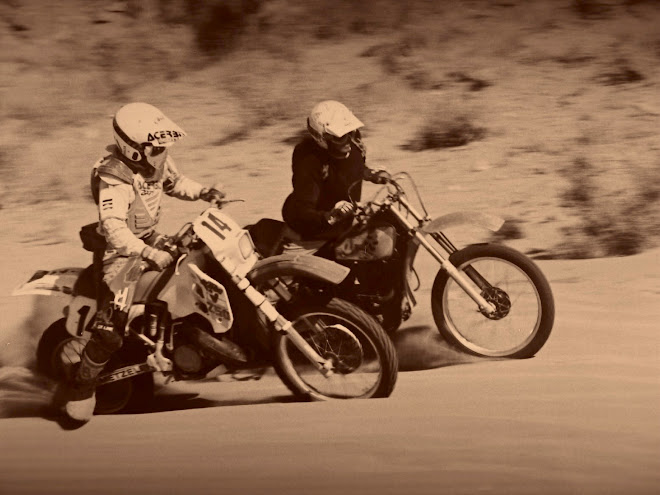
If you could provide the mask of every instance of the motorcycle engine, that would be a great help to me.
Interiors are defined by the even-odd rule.
[[[200,372],[204,361],[198,349],[193,344],[186,344],[175,348],[173,355],[173,360],[174,364],[179,370],[185,374],[196,374]]]
[[[394,226],[390,225],[372,226],[355,235],[345,239],[335,248],[335,256],[337,260],[376,260],[389,258],[393,255],[396,242],[396,231]]]
[[[216,367],[219,363],[218,359],[191,338],[191,332],[193,325],[186,321],[175,323],[174,340],[174,348],[170,356],[173,362],[174,368],[179,375],[179,378],[188,379],[200,379],[205,377],[207,373]]]

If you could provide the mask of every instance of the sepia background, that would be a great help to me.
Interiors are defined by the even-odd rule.
[[[63,493],[118,493],[163,491],[209,493],[231,488],[248,493],[438,493],[652,493],[660,481],[660,339],[657,332],[660,304],[660,2],[653,0],[224,0],[60,0],[3,0],[0,4],[0,215],[3,276],[0,291],[0,493],[39,493],[56,481]],[[280,206],[290,191],[290,158],[312,105],[326,98],[344,102],[363,121],[368,165],[412,173],[432,214],[468,209],[493,212],[508,220],[497,236],[462,230],[447,233],[458,245],[487,240],[503,242],[533,257],[551,280],[558,306],[554,333],[535,359],[515,362],[475,360],[449,349],[441,340],[430,315],[429,290],[437,267],[421,256],[422,286],[413,318],[394,336],[401,362],[399,382],[392,398],[364,403],[300,404],[287,402],[286,391],[272,376],[253,383],[187,384],[181,397],[200,393],[204,400],[164,399],[152,414],[95,418],[83,431],[64,432],[41,416],[54,386],[32,372],[35,341],[55,315],[52,300],[11,298],[10,292],[37,270],[90,263],[78,240],[79,227],[97,218],[89,190],[90,168],[112,142],[111,115],[126,102],[143,101],[157,106],[189,134],[171,152],[183,173],[206,184],[222,180],[230,197],[244,199],[228,211],[242,224],[280,215]],[[201,210],[201,205],[166,199],[161,231],[172,233]],[[102,459],[111,451],[122,458],[111,467]]]

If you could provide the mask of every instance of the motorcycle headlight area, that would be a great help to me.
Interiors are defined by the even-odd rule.
[[[254,253],[255,249],[254,244],[248,232],[244,232],[239,240],[238,245],[240,253],[243,259],[247,259]]]

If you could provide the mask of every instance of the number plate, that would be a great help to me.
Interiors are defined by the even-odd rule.
[[[241,228],[233,219],[214,208],[209,208],[198,217],[193,224],[194,231],[211,250],[215,258],[219,261],[229,261],[236,269],[239,276],[244,276],[254,265],[258,259],[254,246],[248,232]]]

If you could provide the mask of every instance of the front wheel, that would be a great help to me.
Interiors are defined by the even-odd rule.
[[[437,273],[432,290],[432,310],[434,319],[442,336],[451,344],[468,353],[484,357],[527,358],[537,354],[549,337],[553,326],[555,309],[553,296],[549,283],[536,264],[522,253],[506,246],[495,244],[479,244],[469,246],[452,254],[450,258],[451,263],[464,272],[475,284],[482,296],[496,307],[495,314],[489,315],[480,312],[476,304],[444,270]]]
[[[285,335],[274,333],[274,368],[284,383],[297,397],[307,400],[317,400],[388,397],[394,389],[398,371],[398,362],[393,344],[381,326],[370,315],[351,303],[335,298],[326,303],[296,304],[281,311],[291,321],[299,334],[324,358],[332,361],[334,372],[330,377],[323,376]]]

